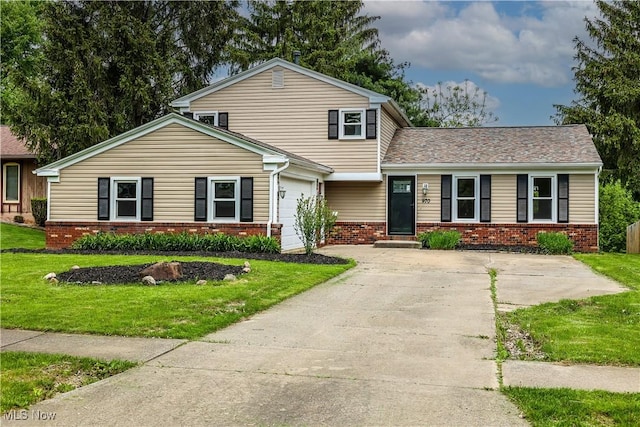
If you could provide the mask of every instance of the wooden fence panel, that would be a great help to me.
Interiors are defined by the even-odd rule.
[[[627,253],[640,253],[640,221],[639,221],[627,227]]]

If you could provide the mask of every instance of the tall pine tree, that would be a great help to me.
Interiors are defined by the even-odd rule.
[[[20,97],[21,103],[5,114],[9,114],[13,132],[23,137],[44,162],[57,160],[154,119],[166,112],[170,101],[181,94],[198,89],[207,83],[215,68],[226,60],[225,47],[234,33],[237,22],[237,2],[111,1],[69,1],[45,3],[42,17],[44,25],[43,64],[39,75],[32,77],[24,75],[19,83],[25,96]]]
[[[586,29],[595,46],[577,38],[575,40],[577,67],[574,68],[576,87],[575,92],[581,97],[569,106],[556,105],[558,113],[556,118],[559,123],[585,123],[593,136],[600,155],[603,159],[604,167],[613,179],[619,179],[633,192],[635,200],[640,200],[640,2],[632,1],[596,1],[602,18],[586,19]]]

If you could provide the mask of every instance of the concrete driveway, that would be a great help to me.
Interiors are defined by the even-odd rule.
[[[139,367],[122,374],[35,405],[31,410],[57,414],[46,425],[358,425],[526,425],[515,406],[499,393],[494,352],[494,317],[486,268],[493,261],[488,253],[423,251],[349,246],[324,248],[321,252],[355,258],[360,264],[345,274],[249,319],[198,341],[187,343]],[[44,424],[32,418],[35,425]]]

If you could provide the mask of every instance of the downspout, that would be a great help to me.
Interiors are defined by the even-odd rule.
[[[278,192],[276,188],[276,184],[275,180],[278,174],[283,171],[289,167],[289,160],[286,160],[284,165],[281,167],[276,169],[270,173],[269,182],[269,217],[267,225],[267,237],[271,237],[271,226],[274,220],[276,211]]]

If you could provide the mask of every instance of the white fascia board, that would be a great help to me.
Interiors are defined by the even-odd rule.
[[[332,168],[326,166],[311,162],[306,162],[299,159],[292,158],[281,155],[264,155],[263,158],[264,170],[274,170],[276,165],[285,163],[287,160],[290,164],[295,165],[303,169],[311,171],[316,172],[323,175],[333,172]]]
[[[382,174],[377,172],[369,173],[336,173],[334,172],[325,178],[325,181],[363,181],[382,182]]]
[[[534,170],[552,170],[563,171],[568,170],[592,173],[596,173],[601,164],[599,163],[477,163],[473,164],[465,163],[461,164],[451,163],[410,164],[395,164],[383,163],[382,166],[383,171],[405,171],[434,172],[441,171],[464,170],[474,171],[477,170],[490,170],[498,173],[502,171],[508,172]]]
[[[54,177],[59,176],[59,170],[57,169],[49,169],[41,168],[33,171],[32,172],[32,173],[38,175],[36,176],[50,177]]]

